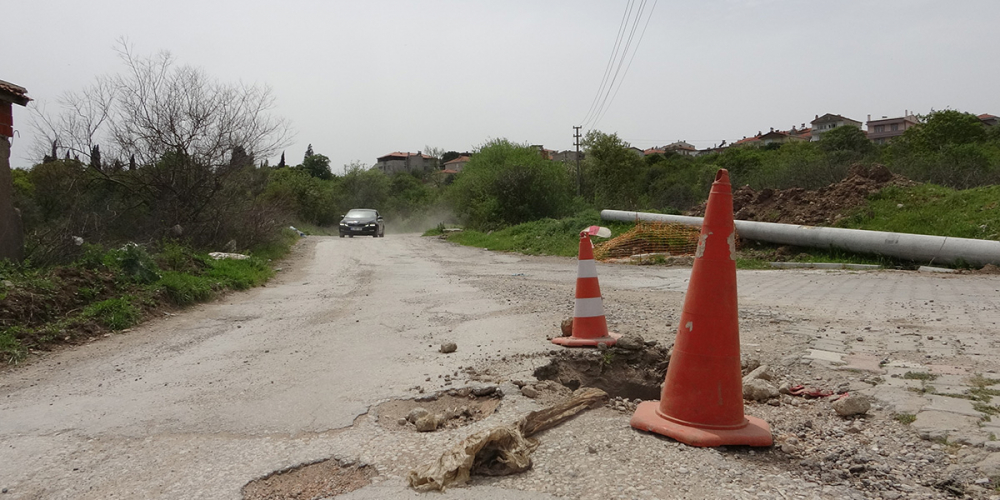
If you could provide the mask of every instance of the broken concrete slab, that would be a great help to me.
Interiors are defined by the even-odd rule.
[[[844,356],[843,361],[847,364],[838,368],[841,370],[858,370],[881,374],[886,373],[884,369],[880,366],[881,358],[872,354],[863,354],[855,353]]]
[[[927,410],[916,413],[916,419],[910,425],[918,434],[921,438],[930,440],[941,439],[946,439],[950,434],[962,429],[974,428],[979,420],[977,417],[967,416],[944,411]]]
[[[983,417],[982,413],[974,409],[973,405],[973,401],[967,399],[950,397],[938,395],[929,395],[930,403],[921,410],[924,411],[931,411],[944,412],[978,418]]]
[[[814,360],[823,361],[830,363],[843,364],[843,354],[835,352],[818,349],[808,349],[809,352],[805,355],[805,358]]]

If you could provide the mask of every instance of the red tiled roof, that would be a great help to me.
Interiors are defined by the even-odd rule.
[[[463,155],[448,161],[443,164],[446,165],[450,165],[452,164],[468,162],[470,158],[469,156]]]
[[[746,138],[737,141],[732,145],[737,145],[746,144],[754,142],[759,142],[760,140],[760,135]]]
[[[997,116],[989,114],[982,114],[977,116],[979,119],[984,120],[994,119],[998,118]]]
[[[27,97],[27,90],[24,88],[6,81],[0,80],[0,97],[6,97],[2,100],[8,100],[23,106],[24,106],[33,99]]]
[[[455,170],[445,169],[441,171],[441,172],[445,174],[458,174],[459,172]]]
[[[667,150],[660,148],[650,148],[648,149],[643,151],[644,155],[659,154],[665,154]]]

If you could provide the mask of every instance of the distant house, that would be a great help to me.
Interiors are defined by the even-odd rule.
[[[988,114],[982,114],[977,116],[983,124],[989,126],[995,126],[1000,124],[1000,118],[994,115]]]
[[[446,162],[443,165],[443,169],[445,173],[458,173],[462,171],[466,163],[470,160],[470,156],[466,155],[463,155]]]
[[[663,147],[664,150],[674,152],[681,155],[688,156],[695,156],[698,154],[696,148],[692,145],[682,140],[675,142]]]
[[[536,148],[539,152],[540,156],[544,159],[548,160],[552,160],[557,151],[544,148],[542,145],[531,145],[532,148]]]
[[[578,159],[582,162],[585,158],[585,152],[578,152],[574,150],[567,150],[553,154],[551,160],[566,163],[575,163]]]
[[[860,129],[862,128],[862,122],[839,115],[827,113],[822,116],[816,115],[816,117],[811,123],[811,141],[819,141],[824,133],[837,127],[846,126],[851,126]]]
[[[636,147],[631,146],[627,148],[629,149],[629,150],[634,152],[636,155],[640,157],[640,158],[645,156],[645,154],[643,150]]]
[[[794,127],[788,131],[772,130],[767,133],[759,135],[757,138],[762,145],[767,145],[776,143],[781,144],[789,142],[802,141],[809,141],[811,137],[811,129],[797,129]]]
[[[408,172],[430,170],[436,168],[436,158],[419,153],[399,152],[394,152],[378,158],[373,168],[378,169],[387,174],[398,172]]]
[[[11,144],[8,139],[14,135],[13,120],[13,103],[24,107],[31,101],[25,88],[0,80],[0,260],[9,259],[13,261],[20,261],[23,257],[23,237],[20,214],[13,206],[13,185],[9,162],[11,148]]]
[[[734,147],[740,147],[747,146],[760,145],[761,141],[760,142],[761,133],[759,132],[754,136],[748,137],[744,137],[741,139],[736,141],[731,145]]]
[[[651,148],[642,151],[642,156],[647,156],[655,154],[661,154],[674,153],[686,156],[695,156],[698,154],[698,150],[692,145],[684,141],[678,141],[668,145],[659,147],[655,146]]]
[[[908,129],[919,124],[918,118],[907,111],[902,117],[888,118],[884,116],[880,119],[874,120],[869,116],[866,124],[869,139],[878,144],[883,144],[901,135]]]

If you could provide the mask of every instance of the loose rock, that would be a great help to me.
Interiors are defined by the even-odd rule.
[[[832,406],[838,415],[844,417],[863,414],[868,412],[871,407],[871,403],[867,397],[855,394],[852,394],[833,402]]]
[[[573,324],[573,317],[564,319],[561,323],[561,331],[563,337],[568,337],[572,336]]]
[[[420,432],[431,432],[436,430],[439,423],[439,419],[436,415],[432,415],[428,414],[417,419],[415,423],[416,430]]]
[[[417,420],[430,414],[429,411],[421,407],[418,407],[411,410],[407,415],[406,420],[412,423],[416,423]]]
[[[448,342],[450,343],[445,343],[441,344],[439,352],[447,354],[448,353],[454,353],[457,349],[457,344],[452,342]]]
[[[743,396],[745,400],[750,400],[754,401],[765,402],[773,398],[777,398],[779,395],[778,389],[773,385],[766,381],[761,379],[751,379],[743,384]]]

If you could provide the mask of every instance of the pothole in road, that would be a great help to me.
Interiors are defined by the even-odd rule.
[[[639,338],[630,342],[619,341],[619,345],[605,349],[567,349],[556,352],[550,359],[549,363],[536,369],[533,374],[539,381],[554,381],[572,390],[582,387],[594,387],[602,389],[613,398],[655,400],[660,399],[660,387],[664,380],[669,359],[669,349],[652,343],[647,344]]]
[[[374,468],[366,465],[347,462],[342,463],[331,458],[317,462],[300,465],[279,471],[249,482],[242,489],[243,500],[317,500],[347,493],[368,485],[377,473]]]
[[[420,431],[425,432],[448,428],[457,428],[483,419],[493,414],[500,406],[502,394],[495,386],[485,386],[474,389],[481,395],[476,395],[473,388],[461,388],[433,394],[415,399],[389,401],[378,406],[375,411],[380,425],[384,428],[391,430]]]

